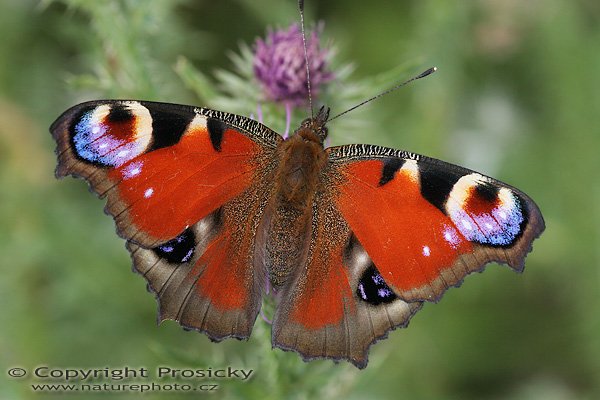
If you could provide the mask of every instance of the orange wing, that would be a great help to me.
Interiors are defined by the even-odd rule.
[[[459,285],[468,273],[481,270],[488,262],[495,261],[508,264],[517,271],[522,270],[526,254],[530,251],[532,242],[544,230],[544,222],[538,207],[527,195],[503,183],[467,169],[411,153],[369,145],[352,145],[328,149],[331,162],[337,166],[337,172],[340,176],[339,193],[335,200],[337,207],[387,283],[399,297],[407,301],[437,301],[448,287]]]
[[[382,280],[373,262],[352,233],[349,226],[337,208],[334,199],[336,192],[334,183],[335,171],[328,167],[323,184],[316,195],[310,238],[309,254],[304,265],[295,266],[295,275],[279,294],[280,300],[273,323],[273,345],[282,349],[296,351],[306,360],[321,358],[350,361],[359,368],[366,367],[368,360],[368,350],[371,344],[386,337],[389,330],[407,326],[410,319],[421,307],[421,302],[408,303],[397,297]]]
[[[275,149],[281,138],[263,125],[243,117],[202,108],[138,101],[95,101],[78,105],[65,112],[50,128],[57,143],[58,164],[57,176],[73,175],[85,178],[100,197],[107,197],[106,212],[114,217],[119,234],[126,239],[136,270],[142,273],[159,299],[160,319],[175,319],[185,326],[205,331],[216,341],[229,336],[248,338],[260,306],[263,272],[253,264],[254,234],[264,207],[263,197],[270,194],[269,177],[276,167]]]
[[[360,368],[366,367],[370,345],[386,336],[389,330],[405,326],[424,301],[437,301],[448,287],[459,284],[468,273],[482,269],[487,262],[496,261],[507,263],[518,271],[522,269],[525,256],[534,240],[544,229],[543,219],[535,203],[523,193],[502,183],[466,169],[414,154],[376,146],[351,145],[327,149],[329,163],[322,175],[322,180],[314,203],[309,255],[305,264],[297,267],[295,276],[280,294],[281,301],[273,323],[273,345],[300,353],[305,360],[319,358],[346,359]]]

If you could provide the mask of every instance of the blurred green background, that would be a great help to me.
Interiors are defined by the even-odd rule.
[[[156,327],[156,303],[141,277],[131,273],[129,255],[114,231],[113,221],[102,213],[103,203],[90,194],[82,180],[54,180],[54,144],[48,132],[49,125],[66,107],[94,98],[137,98],[213,106],[210,92],[200,99],[191,88],[204,86],[182,73],[182,65],[192,66],[212,78],[216,69],[234,70],[228,54],[265,33],[268,25],[284,27],[298,19],[294,0],[183,1],[53,1],[3,0],[0,4],[0,294],[0,399],[90,398],[82,393],[42,394],[31,392],[32,377],[9,379],[7,368],[39,366],[92,368],[165,365],[200,368],[232,365],[256,370],[251,382],[223,381],[214,398],[283,398],[530,399],[600,399],[600,16],[600,3],[594,0],[481,0],[464,2],[437,0],[401,1],[306,1],[307,21],[325,21],[322,41],[336,46],[338,65],[353,63],[355,70],[345,82],[363,82],[401,65],[398,80],[434,64],[440,71],[433,76],[381,99],[347,116],[363,128],[349,131],[341,121],[329,125],[334,143],[366,142],[401,148],[463,165],[517,186],[538,202],[548,227],[527,259],[525,273],[518,276],[505,267],[489,266],[484,274],[468,277],[460,290],[451,289],[438,305],[427,304],[406,329],[397,331],[371,349],[369,367],[361,372],[346,363],[335,365],[328,360],[304,364],[297,355],[270,349],[269,328],[259,319],[249,342],[228,341],[213,345],[204,335],[184,331],[171,321]],[[265,118],[273,127],[281,127],[281,114]],[[374,94],[367,83],[356,98],[364,99]],[[136,393],[112,392],[110,398],[132,398]],[[192,397],[161,392],[150,398]]]

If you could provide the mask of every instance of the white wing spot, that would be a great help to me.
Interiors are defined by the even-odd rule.
[[[129,153],[129,150],[124,150],[120,151],[117,155],[117,157],[122,158],[126,157]]]
[[[131,178],[140,174],[142,170],[143,162],[139,161],[135,161],[128,165],[123,168],[122,174],[124,179],[128,179]]]
[[[422,252],[424,256],[429,257],[431,253],[431,251],[429,247],[427,246],[423,246]]]
[[[468,220],[464,219],[462,219],[461,222],[464,228],[468,230],[472,230],[473,229],[471,224]]]
[[[458,245],[460,242],[460,240],[458,236],[458,232],[453,228],[449,226],[445,225],[444,227],[444,231],[443,235],[445,240],[450,244],[452,248],[456,249]]]
[[[356,255],[356,262],[360,265],[364,265],[368,264],[370,260],[366,252],[363,251]]]

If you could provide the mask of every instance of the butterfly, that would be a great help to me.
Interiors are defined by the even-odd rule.
[[[353,144],[326,148],[328,109],[323,108],[313,117],[304,120],[294,134],[286,139],[254,119],[206,108],[145,101],[105,100],[82,103],[64,112],[49,129],[57,143],[57,177],[71,175],[84,178],[99,197],[107,199],[105,211],[114,218],[119,236],[125,239],[136,271],[143,275],[159,303],[159,321],[171,319],[188,328],[204,332],[214,342],[227,338],[248,339],[258,315],[263,297],[269,289],[278,303],[272,323],[272,346],[297,352],[306,360],[321,358],[347,360],[359,368],[367,366],[369,346],[395,328],[404,327],[425,302],[437,302],[448,288],[460,285],[465,277],[493,261],[506,264],[520,272],[533,241],[544,229],[544,220],[536,204],[520,190],[468,169],[410,152],[373,145]]]

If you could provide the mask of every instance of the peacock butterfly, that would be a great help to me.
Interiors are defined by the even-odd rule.
[[[316,116],[306,119],[287,140],[254,119],[206,108],[145,101],[105,100],[81,103],[66,111],[49,128],[57,144],[57,177],[71,175],[86,179],[97,196],[107,199],[106,212],[114,217],[118,234],[125,239],[135,270],[144,276],[159,302],[159,321],[173,319],[183,326],[203,332],[216,342],[230,337],[248,339],[269,287],[278,302],[272,325],[272,346],[297,352],[305,359],[326,358],[349,361],[359,368],[366,367],[369,346],[393,329],[406,326],[425,301],[436,303],[448,288],[460,285],[465,277],[495,260],[521,272],[533,241],[544,229],[544,220],[536,204],[522,191],[474,171],[415,153],[372,145],[356,144],[324,148],[330,111],[322,107]]]

